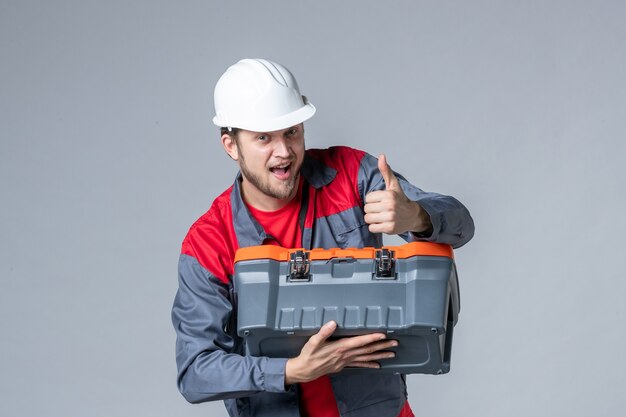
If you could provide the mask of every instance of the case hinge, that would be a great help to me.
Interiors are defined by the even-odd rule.
[[[288,281],[293,282],[306,282],[311,280],[310,272],[310,263],[307,252],[300,250],[290,253],[290,255]]]
[[[374,279],[382,279],[391,280],[396,279],[395,270],[395,252],[384,248],[382,249],[376,250],[375,255],[376,256],[375,267]]]

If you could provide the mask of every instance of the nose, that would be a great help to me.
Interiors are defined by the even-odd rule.
[[[274,142],[275,146],[274,147],[273,153],[275,157],[280,158],[286,159],[290,157],[292,153],[290,148],[288,139],[282,137],[278,137]]]

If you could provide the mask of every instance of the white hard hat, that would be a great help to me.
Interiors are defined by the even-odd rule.
[[[229,67],[217,82],[214,93],[214,104],[216,115],[213,119],[213,123],[220,127],[239,128],[259,132],[266,132],[284,129],[306,121],[314,115],[316,109],[300,92],[296,80],[287,68],[277,63],[262,59],[244,59]]]

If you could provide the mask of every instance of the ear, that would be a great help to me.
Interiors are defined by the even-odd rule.
[[[221,138],[222,143],[224,148],[226,152],[233,160],[237,161],[238,159],[238,149],[233,137],[227,134],[223,134]]]

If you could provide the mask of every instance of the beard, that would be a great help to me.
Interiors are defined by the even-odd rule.
[[[249,170],[243,154],[239,148],[240,165],[240,169],[243,177],[264,194],[273,198],[283,200],[293,196],[296,189],[299,183],[301,163],[297,166],[295,166],[295,159],[291,164],[290,170],[292,170],[293,175],[287,180],[275,186],[271,184],[269,180],[264,180],[258,175]]]

